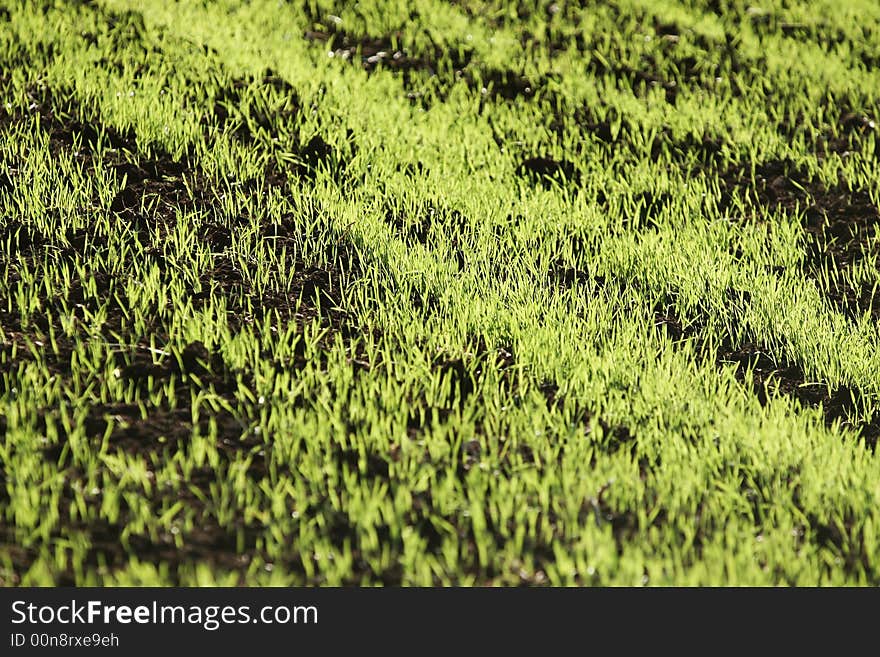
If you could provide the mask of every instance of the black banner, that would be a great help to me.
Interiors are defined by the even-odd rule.
[[[875,590],[687,589],[523,589],[223,588],[0,588],[1,655],[64,650],[88,650],[102,654],[177,654],[192,650],[244,655],[255,650],[272,654],[333,654],[345,650],[367,650],[395,654],[442,650],[526,653],[535,650],[575,648],[579,652],[615,648],[629,653],[638,648],[714,649],[722,645],[765,646],[773,640],[789,648],[808,640],[812,648],[825,637],[838,649],[873,634]]]

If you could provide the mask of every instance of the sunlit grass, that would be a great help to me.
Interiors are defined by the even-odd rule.
[[[831,288],[872,289],[880,278],[872,228],[849,264],[810,262],[809,194],[792,207],[758,201],[764,164],[785,160],[795,181],[867,193],[876,215],[877,187],[877,34],[863,29],[877,7],[868,1],[838,13],[827,3],[713,14],[704,2],[519,3],[139,2],[108,0],[91,4],[3,2],[10,22],[0,41],[0,336],[0,527],[0,582],[7,584],[773,585],[876,584],[880,575],[877,535],[880,480],[871,441],[858,435],[878,411],[880,336],[870,307],[848,315],[834,301]],[[859,393],[846,417],[835,419],[769,383],[763,404],[744,369],[719,357],[724,347],[750,345],[803,370],[801,385]],[[557,164],[562,175],[540,181],[523,172],[529,158]],[[387,42],[392,55],[365,52]]]

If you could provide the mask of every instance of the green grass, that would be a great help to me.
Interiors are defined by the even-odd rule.
[[[6,1],[0,2],[0,255],[0,583],[7,585],[873,585],[880,582],[880,471],[874,448],[880,428],[880,351],[877,244],[880,14],[876,2],[716,2],[303,2]]]

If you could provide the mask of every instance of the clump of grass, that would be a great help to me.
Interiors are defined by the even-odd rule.
[[[787,3],[716,15],[701,5],[633,2],[599,8],[479,2],[368,6],[166,3],[4,3],[10,29],[0,37],[0,264],[0,581],[5,584],[768,585],[876,584],[878,381],[876,222],[876,36],[862,30],[874,5],[846,11]]]

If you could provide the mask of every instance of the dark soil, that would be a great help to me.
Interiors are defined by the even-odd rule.
[[[646,140],[645,128],[616,110],[583,105],[575,106],[552,93],[547,93],[547,101],[549,121],[547,128],[556,141],[567,144],[571,143],[570,132],[590,140],[603,156],[611,157],[624,152],[634,159],[641,159],[648,155],[654,162],[666,162],[684,172],[694,174],[719,171],[729,159],[736,160],[739,156],[732,144],[725,153],[725,139],[723,135],[706,132],[676,136],[668,126],[664,126],[650,135],[650,151],[646,154],[644,144]],[[588,157],[575,139],[572,157]],[[495,142],[504,147],[509,140],[508,136],[496,131]],[[593,151],[589,156],[596,157]]]
[[[536,93],[546,84],[546,80],[533,81],[513,70],[503,70],[488,68],[480,68],[473,70],[467,70],[463,78],[469,87],[485,98],[496,100],[502,99],[509,101],[520,99],[528,100],[535,97]]]
[[[856,420],[861,410],[871,399],[860,390],[845,385],[833,389],[823,381],[813,381],[806,376],[802,365],[777,354],[765,345],[749,342],[735,344],[726,339],[711,356],[719,367],[735,365],[735,375],[746,387],[750,389],[763,406],[774,396],[783,395],[795,398],[803,407],[817,408],[821,405],[826,423],[829,427],[836,422],[856,435],[873,453],[880,433],[880,411],[875,411],[869,419]],[[655,326],[671,338],[674,344],[687,340],[695,340],[699,350],[704,350],[705,337],[703,333],[705,325],[700,321],[685,323],[673,305],[655,309]],[[748,303],[748,293],[739,293],[739,303]]]
[[[578,286],[589,286],[602,287],[605,281],[598,277],[593,277],[588,271],[572,265],[563,259],[560,258],[552,263],[547,273],[547,281],[552,286],[566,289]]]
[[[876,258],[877,223],[880,213],[866,190],[850,190],[841,183],[828,187],[801,174],[787,161],[773,161],[756,166],[753,182],[744,170],[730,170],[722,176],[722,207],[730,212],[734,195],[750,204],[775,212],[804,212],[802,223],[806,238],[804,271],[824,293],[832,305],[848,317],[855,319],[867,313],[875,322],[880,316],[880,298],[869,283],[856,287],[846,274],[863,258]],[[830,272],[830,281],[827,286],[823,281],[823,272]]]
[[[246,525],[241,514],[220,526],[208,499],[211,484],[241,455],[251,455],[248,477],[258,480],[266,476],[269,446],[250,429],[249,411],[242,411],[234,394],[239,382],[250,384],[247,373],[229,371],[220,355],[210,353],[201,342],[186,345],[178,357],[168,356],[156,360],[145,343],[132,351],[116,353],[118,377],[143,391],[144,395],[174,378],[177,382],[175,398],[160,406],[147,403],[143,412],[137,404],[115,403],[97,404],[89,408],[82,425],[86,438],[97,452],[106,435],[106,451],[144,456],[149,464],[154,456],[165,458],[189,446],[193,432],[216,436],[215,445],[223,461],[217,469],[206,467],[195,471],[179,490],[155,490],[150,502],[157,511],[181,500],[199,517],[194,529],[179,538],[168,531],[155,538],[134,534],[123,540],[130,515],[124,505],[120,518],[112,524],[104,519],[72,520],[73,488],[84,486],[82,474],[66,453],[66,437],[44,449],[44,458],[65,468],[67,479],[59,510],[61,521],[52,534],[55,539],[70,539],[78,534],[87,537],[90,545],[86,566],[125,567],[133,553],[143,560],[161,561],[173,566],[195,560],[231,569],[245,569],[254,554],[258,528]],[[233,414],[218,405],[213,409],[202,407],[198,420],[193,418],[191,410],[192,393],[211,389],[236,410]],[[12,555],[17,572],[24,572],[38,553],[35,547],[13,549]],[[70,585],[75,582],[74,572],[57,573],[57,584]],[[60,426],[57,409],[43,409],[42,422],[53,416],[55,425]],[[12,527],[7,527],[3,539],[16,542]],[[192,493],[192,487],[203,492],[202,498]],[[183,549],[176,547],[177,538],[183,539]]]
[[[600,78],[607,77],[612,78],[620,84],[627,84],[636,96],[642,96],[656,88],[661,89],[667,102],[671,104],[675,103],[679,90],[679,84],[673,79],[667,79],[657,73],[655,68],[646,61],[643,67],[635,67],[618,63],[612,65],[595,58],[588,63],[588,69],[592,75]]]
[[[360,65],[369,72],[381,67],[396,71],[409,71],[413,70],[438,71],[436,60],[412,55],[409,48],[400,43],[401,34],[373,37],[355,35],[331,23],[322,30],[307,30],[304,35],[307,40],[328,43],[332,50],[334,56]],[[452,68],[460,68],[465,64],[460,62]]]
[[[248,476],[257,480],[266,477],[269,447],[250,428],[254,410],[237,399],[238,386],[252,386],[249,372],[232,372],[218,353],[209,352],[201,342],[187,345],[176,355],[164,325],[165,308],[142,308],[152,337],[131,334],[115,296],[126,283],[119,273],[95,270],[91,276],[94,286],[78,280],[56,297],[42,300],[48,314],[36,312],[25,327],[17,313],[0,312],[0,320],[6,336],[2,369],[12,374],[18,365],[11,358],[13,344],[18,343],[18,358],[32,358],[24,346],[27,341],[41,343],[54,327],[57,345],[40,356],[52,374],[65,380],[71,377],[72,355],[78,335],[67,337],[57,324],[59,316],[108,309],[102,333],[135,346],[115,348],[116,375],[141,391],[141,400],[162,385],[174,379],[176,396],[157,405],[147,402],[144,410],[137,405],[112,402],[91,406],[82,427],[96,450],[107,433],[107,449],[150,457],[186,450],[193,432],[216,436],[215,445],[222,458],[220,466],[199,471],[185,483],[208,494],[210,484],[241,454],[251,457]],[[136,139],[96,120],[85,120],[86,110],[75,103],[67,91],[55,93],[41,87],[33,91],[31,112],[39,112],[53,155],[72,154],[88,176],[100,166],[114,170],[120,190],[109,207],[122,231],[131,229],[143,244],[143,260],[155,262],[163,273],[171,271],[162,247],[163,235],[173,228],[180,211],[199,211],[208,217],[200,226],[200,238],[212,249],[212,265],[201,274],[201,291],[192,290],[191,299],[197,305],[210,297],[226,299],[231,327],[236,328],[271,314],[281,321],[304,323],[316,317],[328,327],[327,341],[340,331],[347,340],[360,333],[346,313],[339,309],[344,282],[361,268],[358,251],[342,239],[324,259],[330,265],[322,268],[299,261],[287,263],[296,272],[289,289],[255,291],[227,251],[241,225],[225,218],[215,203],[221,188],[188,159],[177,160],[153,146],[151,155],[145,157]],[[161,561],[172,567],[194,560],[243,571],[254,556],[261,529],[244,524],[242,515],[221,526],[210,507],[185,486],[181,491],[156,491],[152,503],[157,510],[182,499],[201,521],[183,539],[184,549],[175,547],[180,536],[134,536],[121,540],[129,519],[125,508],[117,523],[72,521],[64,508],[54,535],[58,540],[84,534],[91,543],[88,565],[124,566],[133,553],[143,560]],[[109,237],[89,228],[62,235],[46,235],[18,219],[6,217],[0,224],[4,239],[9,238],[12,282],[16,279],[15,257],[38,263],[51,247],[55,256],[81,262],[90,252],[107,250]],[[277,250],[303,240],[291,220],[285,219],[262,227],[262,237]],[[192,393],[211,390],[226,405],[203,406],[197,420],[191,413]],[[24,572],[37,554],[37,547],[11,549],[16,572]],[[66,454],[64,440],[45,449],[45,458],[65,466]],[[66,466],[67,486],[76,486],[81,475],[69,461]],[[9,526],[0,538],[7,545],[19,541]],[[58,573],[58,583],[74,583],[73,572]],[[42,409],[41,422],[58,412],[54,409]],[[23,121],[31,117],[3,115],[5,121]],[[72,503],[72,496],[66,496],[61,505]],[[9,186],[22,183],[12,177]],[[324,309],[318,313],[318,297]]]
[[[238,326],[277,311],[286,320],[293,316],[301,296],[305,305],[301,310],[303,316],[314,315],[317,293],[333,307],[339,306],[342,271],[311,266],[301,261],[288,263],[298,273],[288,290],[266,290],[262,294],[253,289],[236,264],[224,251],[232,244],[233,234],[242,228],[247,218],[223,219],[217,202],[225,192],[222,186],[207,178],[198,166],[187,159],[177,160],[154,146],[154,156],[141,158],[133,134],[121,134],[112,127],[96,121],[84,125],[79,119],[84,110],[70,100],[58,101],[62,96],[41,89],[34,111],[41,113],[41,125],[50,137],[50,149],[57,153],[74,151],[85,171],[91,173],[99,164],[114,171],[120,189],[108,208],[117,218],[121,229],[131,229],[146,246],[146,257],[153,260],[164,270],[167,266],[161,245],[182,212],[200,212],[208,217],[200,227],[200,237],[213,248],[213,263],[200,277],[202,291],[191,293],[196,305],[210,297],[212,291],[227,298],[231,321]],[[55,240],[11,217],[2,228],[4,236],[12,238],[13,252],[26,251],[33,255]],[[277,223],[264,226],[261,234],[277,250],[302,242],[304,237],[288,217]],[[74,259],[85,246],[100,248],[108,238],[86,231],[64,237],[61,253]],[[314,137],[305,148],[305,167],[315,167],[330,148],[318,137]],[[357,251],[342,243],[337,264],[349,268],[358,266]],[[113,283],[105,275],[99,282],[99,293],[112,298]],[[103,162],[97,162],[99,142],[111,146],[103,151]],[[71,299],[80,304],[82,299]]]
[[[175,224],[177,212],[209,211],[216,199],[213,186],[198,167],[187,160],[179,160],[155,145],[149,149],[154,153],[149,157],[138,156],[141,149],[132,130],[122,132],[111,126],[96,121],[84,123],[80,118],[88,112],[74,101],[69,90],[54,92],[45,87],[35,86],[28,91],[31,101],[29,112],[40,114],[40,127],[47,134],[51,153],[73,153],[75,159],[85,172],[92,173],[99,165],[111,170],[120,188],[112,200],[109,209],[123,224],[147,240],[151,229],[161,238]],[[23,116],[16,120],[28,120]]]
[[[302,103],[295,89],[272,69],[267,69],[262,77],[234,78],[225,84],[213,97],[210,114],[202,116],[202,125],[207,127],[214,123],[220,131],[229,131],[242,142],[250,144],[263,137],[270,140],[290,131],[302,109]]]
[[[469,48],[461,48],[456,51],[445,50],[435,45],[425,53],[415,54],[408,45],[401,42],[401,33],[376,36],[357,35],[349,32],[333,21],[322,22],[320,17],[312,16],[313,29],[306,31],[304,35],[307,40],[330,44],[334,56],[361,66],[365,71],[389,70],[402,76],[403,85],[410,100],[427,107],[431,96],[437,96],[442,100],[447,96],[449,87],[460,79],[463,71],[471,61],[472,54]]]
[[[304,109],[297,90],[272,69],[267,69],[261,77],[232,78],[213,98],[210,111],[204,114],[201,121],[207,142],[213,138],[214,130],[231,134],[233,138],[244,144],[255,145],[270,154],[280,143],[297,158],[294,162],[280,162],[272,159],[265,170],[265,180],[242,181],[252,187],[264,182],[275,187],[282,187],[291,179],[314,180],[320,168],[328,168],[338,180],[342,177],[347,165],[346,158],[320,135],[315,135],[303,140],[299,136],[297,127]]]
[[[386,210],[385,221],[394,228],[396,233],[408,243],[418,243],[423,245],[427,244],[431,229],[432,223],[432,214],[437,211],[430,207],[428,216],[413,216],[390,208]]]
[[[415,211],[407,212],[399,208],[388,205],[385,210],[385,219],[399,237],[409,244],[431,245],[435,249],[443,249],[447,251],[447,256],[458,265],[459,270],[465,269],[468,263],[465,254],[468,250],[468,242],[475,237],[475,229],[466,216],[457,210],[446,207],[438,202],[429,202],[420,205]],[[436,307],[436,301],[430,293],[414,293],[411,301],[416,310],[432,312]]]
[[[578,288],[580,292],[588,297],[592,297],[600,292],[605,292],[612,298],[622,298],[627,292],[628,285],[616,278],[590,274],[587,270],[563,258],[557,258],[550,265],[547,271],[546,280],[550,287],[562,289]]]
[[[629,214],[629,226],[638,230],[654,229],[658,227],[661,213],[665,212],[675,201],[668,192],[642,191],[634,195],[633,200],[635,212]]]
[[[443,101],[448,95],[452,85],[462,82],[485,99],[510,101],[533,98],[545,81],[531,81],[520,72],[486,67],[473,60],[472,48],[464,45],[454,48],[442,48],[435,44],[425,52],[417,54],[403,42],[401,33],[373,36],[353,34],[331,20],[324,20],[312,15],[313,29],[306,31],[304,35],[307,40],[329,44],[333,56],[359,65],[368,72],[387,70],[400,74],[410,99],[428,107],[428,95]]]
[[[567,184],[578,185],[580,181],[580,173],[572,163],[564,160],[558,161],[548,157],[539,156],[527,158],[521,162],[517,169],[518,174],[542,185],[549,188],[554,184]]]
[[[805,128],[803,124],[807,122],[805,112],[801,110],[786,118],[780,126],[781,134],[791,137],[801,134],[806,138],[807,147],[811,149],[820,160],[834,153],[845,158],[863,149],[880,128],[877,119],[880,114],[880,100],[873,98],[866,98],[852,92],[843,96],[828,94],[818,100],[816,110],[824,117],[819,124]]]

